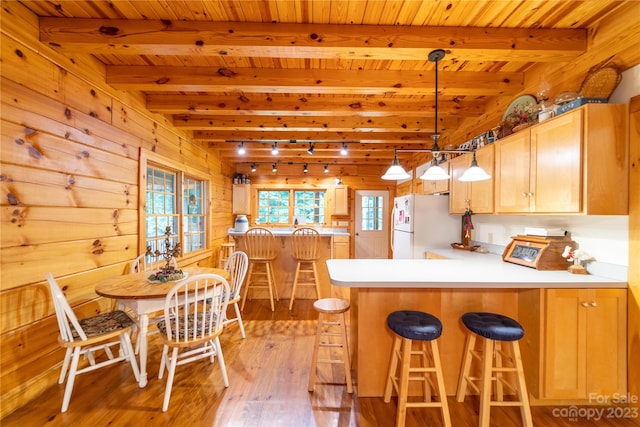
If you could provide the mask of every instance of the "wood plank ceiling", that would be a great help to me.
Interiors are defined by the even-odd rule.
[[[624,2],[609,0],[587,1],[553,1],[541,0],[507,1],[329,0],[67,1],[21,1],[40,17],[40,40],[70,55],[91,54],[106,65],[106,81],[116,89],[144,92],[149,110],[166,115],[176,126],[192,134],[194,140],[221,152],[231,163],[300,163],[389,165],[394,148],[430,148],[435,124],[435,64],[427,59],[430,50],[445,48],[447,54],[438,64],[438,130],[444,133],[470,119],[483,115],[494,97],[514,98],[523,91],[525,72],[539,62],[567,62],[586,52],[589,27]],[[241,141],[248,152],[244,156],[236,153]],[[275,141],[281,150],[276,157],[270,153]],[[347,156],[338,153],[344,142],[349,150]],[[310,143],[314,143],[314,155],[307,154]]]

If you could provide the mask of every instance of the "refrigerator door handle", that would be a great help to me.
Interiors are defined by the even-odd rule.
[[[395,249],[394,248],[394,241],[395,219],[396,209],[395,206],[392,210],[391,218],[390,235],[390,245],[393,253]]]

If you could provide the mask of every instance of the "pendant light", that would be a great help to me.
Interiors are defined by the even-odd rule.
[[[483,181],[491,178],[491,176],[486,173],[483,169],[478,166],[476,158],[476,154],[474,150],[472,161],[469,168],[463,174],[459,179],[459,181],[468,182]]]
[[[424,180],[436,181],[449,179],[450,175],[439,166],[438,159],[441,153],[454,152],[460,153],[462,151],[456,150],[441,150],[438,144],[440,136],[438,132],[438,63],[445,55],[444,49],[437,49],[430,52],[428,56],[428,60],[435,63],[435,115],[434,132],[431,137],[434,141],[430,151],[433,157],[432,161],[430,165],[420,178]],[[473,158],[470,167],[459,179],[461,181],[479,181],[492,178],[483,169],[478,166],[476,159],[475,150],[473,150]]]
[[[394,149],[394,158],[391,167],[387,171],[381,178],[385,180],[396,180],[407,179],[411,177],[402,167],[398,161],[396,152]]]

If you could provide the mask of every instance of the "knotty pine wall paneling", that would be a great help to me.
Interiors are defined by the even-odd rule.
[[[231,221],[231,169],[221,162],[216,153],[191,142],[185,133],[174,128],[165,118],[146,111],[142,95],[116,91],[105,84],[104,67],[88,55],[66,57],[39,43],[37,18],[17,2],[3,2],[0,41],[2,60],[0,120],[0,185],[2,189],[0,232],[0,393],[2,397],[0,419],[57,382],[63,352],[57,344],[58,331],[52,302],[44,274],[50,271],[56,276],[77,315],[87,317],[112,308],[115,302],[96,296],[93,285],[101,279],[128,271],[130,261],[140,254],[138,165],[140,149],[144,149],[210,177],[212,218],[210,248],[207,258],[197,260],[199,265],[216,265],[219,245],[226,237],[226,231]],[[186,260],[181,266],[196,260]]]

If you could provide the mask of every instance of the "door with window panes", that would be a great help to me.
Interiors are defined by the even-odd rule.
[[[361,190],[356,192],[355,235],[354,246],[355,244],[355,258],[385,259],[389,257],[388,248],[389,230],[389,213],[388,204],[389,196],[388,191],[367,191]]]

